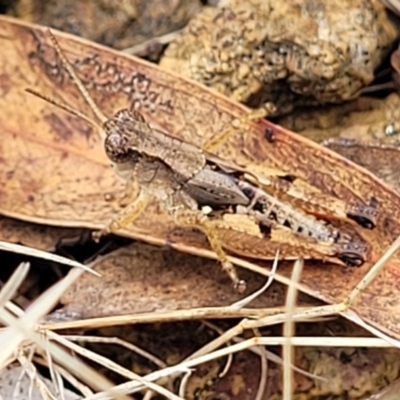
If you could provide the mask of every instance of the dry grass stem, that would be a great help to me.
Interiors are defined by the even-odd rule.
[[[290,285],[287,292],[286,301],[286,315],[287,317],[283,329],[283,333],[286,340],[283,346],[283,389],[283,400],[291,400],[293,395],[293,380],[294,380],[292,367],[294,358],[292,344],[291,340],[295,334],[293,315],[295,311],[297,295],[297,289],[294,284],[299,282],[304,263],[302,258],[294,263],[292,275],[292,280],[293,284]]]
[[[0,250],[2,250],[24,255],[58,263],[69,266],[77,268],[82,269],[95,275],[100,276],[97,272],[94,271],[89,267],[81,263],[71,260],[67,258],[50,253],[25,246],[6,242],[0,241]]]
[[[116,344],[121,346],[147,359],[156,365],[161,368],[167,367],[166,363],[152,354],[133,344],[121,339],[117,337],[112,337],[110,338],[106,337],[92,336],[70,335],[63,335],[62,337],[69,341],[76,342],[104,343],[111,344]]]

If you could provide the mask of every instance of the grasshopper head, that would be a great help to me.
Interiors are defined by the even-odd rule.
[[[144,123],[144,119],[140,114],[124,109],[119,111],[110,119],[106,121],[103,125],[106,134],[105,143],[105,151],[110,160],[116,163],[120,163],[131,162],[136,163],[142,155],[138,150],[141,140],[142,134],[139,125]]]

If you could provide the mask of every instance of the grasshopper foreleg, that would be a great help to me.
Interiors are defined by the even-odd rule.
[[[93,233],[93,239],[96,241],[100,240],[101,237],[116,231],[121,228],[125,227],[137,219],[147,206],[150,200],[150,197],[141,191],[134,201],[129,204],[116,215],[104,228],[99,231]]]

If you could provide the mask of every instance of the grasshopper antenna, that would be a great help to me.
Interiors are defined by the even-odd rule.
[[[59,102],[30,88],[26,88],[25,91],[51,104],[67,112],[84,120],[99,131],[100,136],[105,136],[104,131],[104,130],[101,125],[100,125],[93,120],[82,113],[65,104]]]
[[[47,32],[64,66],[68,72],[71,78],[79,90],[83,97],[90,107],[95,115],[102,124],[108,121],[108,118],[103,114],[94,101],[87,90],[84,86],[82,82],[77,75],[69,61],[68,61],[59,44],[53,33],[48,28]]]

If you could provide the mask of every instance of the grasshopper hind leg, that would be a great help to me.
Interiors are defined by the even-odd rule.
[[[195,227],[203,231],[206,235],[212,249],[216,254],[223,270],[227,273],[233,284],[234,288],[237,292],[242,293],[246,290],[246,282],[238,277],[236,270],[233,264],[227,259],[227,255],[222,246],[215,228],[206,214],[199,210],[181,209],[173,210],[172,214],[176,223],[181,226],[190,226]]]

